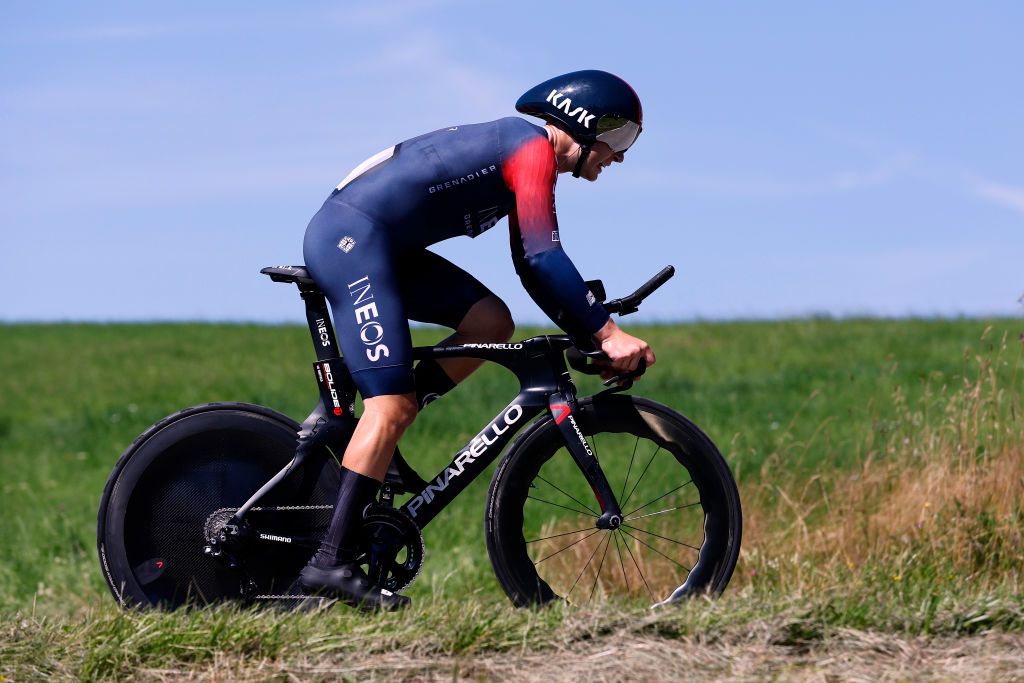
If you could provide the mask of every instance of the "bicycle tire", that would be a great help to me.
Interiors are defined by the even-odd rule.
[[[191,407],[164,418],[145,431],[126,449],[106,483],[98,513],[97,542],[101,568],[111,592],[122,606],[176,608],[186,604],[207,604],[228,600],[243,600],[240,573],[205,555],[206,521],[217,510],[237,508],[293,458],[298,423],[264,406],[240,403],[215,403]],[[337,492],[337,468],[307,466],[290,476],[259,503],[267,509],[297,502],[308,508],[320,508],[303,520],[306,527],[326,527]],[[307,548],[280,545],[274,552],[262,552],[247,572],[256,578],[260,593],[286,594],[311,553]],[[281,534],[294,534],[295,516],[274,520],[272,512],[260,521],[273,529],[276,521]]]
[[[564,447],[563,439],[550,415],[538,420],[516,439],[493,475],[486,508],[485,527],[488,551],[497,580],[514,605],[524,607],[564,599],[572,603],[590,602],[596,597],[663,605],[696,594],[719,594],[727,586],[738,558],[742,533],[742,511],[732,472],[714,444],[696,425],[671,408],[644,398],[615,394],[581,400],[578,425],[597,455],[618,499],[625,518],[619,530],[598,530],[594,524],[600,509],[588,484]]]

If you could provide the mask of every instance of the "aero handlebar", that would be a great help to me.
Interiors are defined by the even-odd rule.
[[[669,265],[631,294],[604,303],[604,308],[610,313],[617,313],[621,316],[629,314],[637,311],[641,302],[671,278],[675,272],[674,266]]]
[[[610,313],[617,313],[620,317],[637,311],[643,300],[668,281],[675,273],[675,266],[669,265],[632,293],[626,296],[603,303],[604,308]],[[575,348],[569,348],[566,353],[567,361],[572,368],[585,374],[599,375],[603,368],[599,365],[587,363],[587,358],[599,360],[607,360],[607,356],[600,350],[587,350]],[[605,382],[605,386],[625,380],[629,380],[643,374],[646,365],[642,359],[636,371],[615,377]]]

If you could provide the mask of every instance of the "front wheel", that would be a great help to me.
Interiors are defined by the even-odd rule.
[[[740,500],[732,474],[715,445],[694,423],[664,405],[642,398],[618,394],[580,401],[579,424],[615,493],[625,518],[620,528],[601,530],[594,525],[602,510],[588,484],[565,447],[560,432],[550,417],[538,421],[519,437],[495,472],[489,492],[486,519],[487,548],[499,583],[516,606],[537,605],[561,598],[577,605],[606,598],[660,605],[697,593],[720,593],[727,585],[738,559],[742,526]]]

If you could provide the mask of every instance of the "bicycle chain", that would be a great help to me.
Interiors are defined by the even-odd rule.
[[[334,506],[330,505],[292,505],[288,506],[253,507],[249,511],[288,511],[333,510]],[[306,600],[316,596],[291,595],[259,594],[252,597],[257,600]],[[420,554],[421,560],[412,576],[402,589],[412,584],[421,572],[426,558],[427,553],[425,544],[420,534],[419,538]],[[208,541],[212,540],[210,536],[209,523],[215,516],[229,512],[234,513],[238,508],[225,507],[213,511],[207,518],[204,530]],[[398,509],[394,510],[404,515],[411,521],[407,514]],[[322,600],[326,598],[315,598]]]
[[[211,542],[215,541],[214,534],[221,529],[217,529],[210,525],[216,523],[217,517],[226,515],[229,513],[234,514],[239,508],[224,507],[213,511],[206,519],[204,523],[204,536],[207,542]],[[295,511],[324,510],[333,509],[333,506],[327,505],[295,505],[289,506],[253,507],[250,511]],[[225,518],[224,520],[225,524],[230,518]]]
[[[293,594],[263,594],[253,596],[253,599],[260,600],[316,600],[322,603],[327,601],[332,602],[336,600],[335,598],[331,598],[313,595]]]
[[[250,509],[253,511],[284,511],[303,510],[326,509],[333,509],[334,506],[328,505],[295,505],[289,506],[254,507]],[[226,507],[215,510],[210,516],[228,511],[235,512],[239,508]]]

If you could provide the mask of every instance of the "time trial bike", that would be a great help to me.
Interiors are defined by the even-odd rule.
[[[728,465],[710,439],[683,415],[660,403],[624,393],[645,368],[612,378],[600,394],[579,398],[566,364],[584,374],[600,374],[599,351],[577,348],[569,335],[541,335],[513,343],[416,347],[414,358],[476,357],[502,365],[518,378],[521,391],[434,476],[426,481],[396,451],[376,502],[364,509],[360,563],[378,586],[397,593],[407,587],[419,573],[425,556],[421,531],[509,446],[493,474],[484,513],[486,547],[499,584],[515,606],[531,606],[563,599],[575,604],[603,599],[638,600],[657,607],[698,593],[720,593],[730,580],[739,554],[742,524],[740,498]],[[100,565],[110,590],[121,605],[168,608],[225,601],[295,605],[317,599],[304,596],[296,579],[329,525],[339,482],[339,460],[355,427],[355,388],[339,350],[325,297],[303,266],[275,266],[261,270],[275,281],[298,285],[317,358],[313,366],[321,397],[317,407],[301,425],[268,407],[242,403],[212,403],[186,408],[153,424],[126,449],[111,473],[100,502],[97,537]],[[675,273],[670,265],[631,295],[606,302],[601,281],[587,282],[609,313],[628,314]]]

